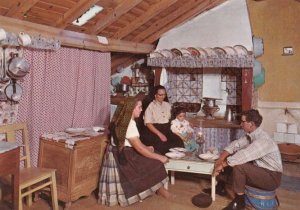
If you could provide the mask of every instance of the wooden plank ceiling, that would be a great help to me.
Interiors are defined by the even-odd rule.
[[[226,1],[227,0],[0,0],[0,15],[30,22],[40,24],[70,31],[78,32],[90,35],[98,35],[117,40],[129,41],[135,43],[151,44],[155,46],[162,34],[175,27],[191,19],[195,16],[212,8]],[[114,48],[112,55],[112,72],[114,72],[117,66],[127,62],[131,62],[144,56],[133,53],[119,53],[118,48]],[[78,18],[92,6],[96,4],[105,8],[93,18],[82,26],[78,26],[72,25],[72,22]]]

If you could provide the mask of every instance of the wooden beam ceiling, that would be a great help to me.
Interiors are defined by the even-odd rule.
[[[185,13],[181,16],[175,20],[174,20],[170,23],[166,25],[158,31],[153,34],[147,38],[143,40],[143,43],[152,43],[160,38],[162,34],[170,30],[183,22],[193,18],[196,15],[216,6],[222,3],[227,0],[213,0],[209,1],[204,1],[202,2],[198,5],[188,12]]]
[[[24,15],[25,14],[40,0],[28,0],[24,1],[24,0],[22,1],[15,1],[14,5],[8,11],[5,15],[8,17],[16,18],[21,19],[23,19]]]
[[[121,39],[139,27],[144,24],[148,21],[173,4],[177,2],[177,0],[161,0],[156,3],[149,8],[148,9],[143,15],[137,18],[129,24],[124,28],[123,28],[119,31],[116,33],[115,33],[113,37],[117,39]]]
[[[120,65],[125,65],[129,62],[134,62],[154,50],[157,43],[162,35],[169,30],[182,24],[191,19],[195,16],[227,0],[121,0],[0,0],[0,14],[6,17],[0,17],[0,27],[6,30],[18,34],[21,30],[32,36],[41,36],[60,40],[63,46],[73,47],[101,51],[107,51],[112,52],[112,73]],[[98,14],[82,26],[76,26],[71,23],[79,17],[93,5],[99,5],[103,7],[103,11]],[[99,43],[96,35],[99,35],[107,37],[109,44],[107,45]],[[15,19],[4,19],[10,17]],[[26,21],[20,23],[21,19]]]
[[[114,9],[106,15],[105,19],[102,19],[97,22],[90,32],[94,34],[97,34],[106,27],[114,22],[121,16],[126,13],[137,5],[144,0],[123,0],[121,4],[120,4]]]
[[[165,27],[165,25],[166,25],[183,15],[191,10],[195,7],[195,3],[198,5],[202,4],[206,1],[204,0],[186,0],[184,5],[176,10],[169,14],[165,17],[161,19],[159,19],[153,23],[151,24],[152,25],[145,30],[144,30],[140,33],[131,39],[133,41],[141,41]]]
[[[55,25],[56,27],[65,29],[64,28],[70,23],[71,23],[78,18],[83,14],[90,8],[98,2],[98,0],[81,0],[71,8],[68,12],[63,15],[63,17],[59,18]]]
[[[123,52],[147,54],[154,50],[154,46],[150,44],[137,43],[128,41],[117,40],[108,38],[108,45],[98,43],[97,36],[71,31],[56,28],[52,27],[20,20],[6,17],[0,15],[0,23],[1,27],[8,31],[13,32],[18,34],[21,31],[26,31],[29,35],[34,36],[39,36],[39,35],[50,38],[54,38],[60,40],[63,46],[75,47],[80,48],[94,50],[110,52]]]
[[[125,67],[130,65],[135,62],[143,58],[145,58],[145,56],[141,55],[128,55],[116,56],[112,55],[111,71],[111,75],[112,74],[116,73],[118,67],[121,66]]]

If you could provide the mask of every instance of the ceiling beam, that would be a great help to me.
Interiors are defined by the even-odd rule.
[[[193,9],[186,13],[162,28],[162,29],[156,32],[150,36],[143,40],[143,43],[152,43],[160,38],[162,34],[183,23],[184,22],[186,22],[191,19],[195,16],[218,5],[228,0],[211,0],[209,1],[205,1],[204,4],[200,4]]]
[[[92,29],[91,32],[93,34],[97,34],[106,27],[114,22],[121,16],[126,13],[137,5],[144,0],[123,0],[119,5],[110,12],[108,13],[104,19],[100,19],[95,25]]]
[[[133,38],[132,37],[131,41],[141,41],[146,38],[152,34],[153,34],[160,30],[166,25],[173,21],[179,17],[183,15],[194,8],[196,4],[197,5],[203,5],[206,0],[186,0],[184,4],[185,5],[183,5],[166,16],[166,17],[159,19],[153,23],[152,22],[151,26],[142,31],[137,35]]]
[[[49,38],[54,38],[60,40],[62,45],[71,47],[80,48],[99,51],[114,52],[122,52],[137,53],[146,54],[154,50],[154,46],[150,44],[137,43],[128,41],[118,40],[108,38],[108,45],[99,43],[96,35],[90,35],[82,33],[65,30],[43,25],[6,17],[0,15],[0,24],[2,28],[10,32],[13,32],[17,34],[21,31],[25,32],[32,36],[38,36],[40,35]]]
[[[159,1],[153,5],[141,16],[137,18],[125,27],[120,30],[114,34],[113,38],[120,39],[124,38],[126,36],[130,33],[132,32],[139,27],[144,24],[152,18],[156,16],[161,12],[172,5],[173,4],[177,2],[177,0],[163,0]]]
[[[55,25],[56,27],[64,29],[70,23],[71,23],[78,18],[83,14],[90,8],[95,5],[98,1],[99,0],[81,0],[77,3],[60,18],[58,20]]]
[[[133,55],[129,56],[126,56],[121,58],[115,59],[113,55],[111,59],[112,60],[111,69],[111,74],[112,74],[116,73],[119,66],[121,66],[125,68],[126,67],[139,60],[143,58],[141,55]]]
[[[16,1],[14,5],[9,9],[5,15],[5,16],[10,17],[21,19],[25,18],[24,17],[24,13],[25,14],[40,0],[28,0],[24,1],[24,0],[22,1]]]

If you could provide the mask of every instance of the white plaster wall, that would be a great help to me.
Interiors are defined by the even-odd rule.
[[[252,35],[248,11],[247,9],[246,0],[230,0],[206,12],[201,14],[190,21],[182,25],[167,32],[160,38],[157,49],[166,49],[186,47],[200,47],[204,48],[209,47],[219,47],[239,45],[243,45],[251,52],[253,47],[252,42]]]
[[[263,117],[262,128],[267,131],[270,135],[274,137],[274,132],[277,132],[276,123],[279,122],[296,123],[298,128],[298,136],[299,134],[300,110],[300,102],[272,102],[258,101],[258,109],[259,111]],[[285,114],[285,109],[287,108],[290,113],[291,114]],[[299,140],[292,143],[295,143],[300,144]],[[284,141],[286,142],[289,140],[284,137]]]

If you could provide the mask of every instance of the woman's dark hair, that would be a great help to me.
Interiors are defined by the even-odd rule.
[[[166,93],[166,91],[165,87],[161,85],[158,85],[154,87],[153,92],[152,99],[155,99],[155,95],[159,93],[157,92],[160,90],[165,90]],[[168,99],[167,94],[166,97],[165,96],[164,101],[169,102]]]
[[[251,122],[251,121],[254,122],[255,126],[258,127],[261,125],[263,118],[260,114],[258,110],[252,109],[247,111],[242,112],[242,116],[244,115],[246,117],[246,121]]]
[[[162,90],[160,89],[166,90],[164,86],[160,85],[158,85],[154,87],[154,95],[158,93],[158,90]]]

